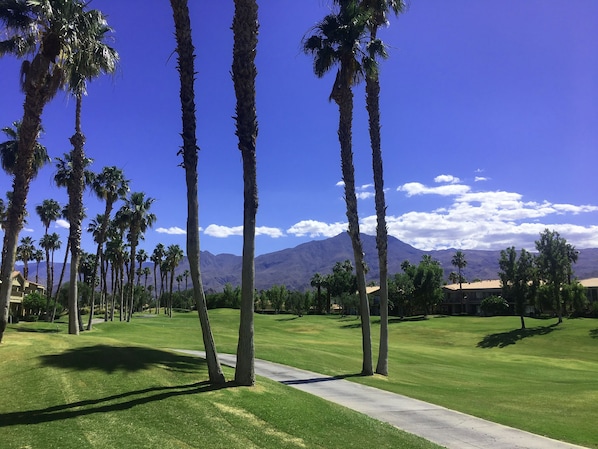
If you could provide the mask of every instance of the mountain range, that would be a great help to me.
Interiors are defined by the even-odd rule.
[[[283,285],[292,290],[305,290],[310,288],[310,281],[315,272],[324,275],[331,273],[335,263],[348,259],[353,261],[353,253],[350,239],[347,233],[342,233],[334,237],[308,242],[295,247],[258,256],[255,260],[255,283],[258,290],[267,289],[276,284]],[[242,260],[241,256],[226,254],[215,255],[206,251],[202,251],[200,261],[205,291],[220,292],[228,282],[234,286],[240,285]],[[432,251],[421,251],[393,237],[388,237],[388,267],[390,275],[402,272],[400,265],[405,260],[415,264],[426,254],[439,261],[447,279],[450,272],[455,270],[450,261],[457,250],[451,249]],[[462,250],[468,263],[462,274],[470,281],[477,279],[485,280],[498,278],[498,263],[501,251],[469,250]],[[579,253],[578,261],[574,266],[574,273],[580,279],[598,277],[598,249],[581,249]],[[363,234],[362,240],[366,263],[369,268],[366,280],[376,282],[379,268],[375,237]],[[190,267],[185,257],[175,271],[175,275],[181,274]],[[40,283],[45,283],[45,263],[41,262],[39,274]],[[148,278],[148,284],[153,284],[153,263],[147,262],[143,266],[150,266],[152,274]],[[35,277],[35,264],[29,264],[30,280]],[[60,273],[61,264],[55,264],[55,273]]]

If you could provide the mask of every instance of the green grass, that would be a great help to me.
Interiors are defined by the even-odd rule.
[[[364,447],[438,449],[433,444],[357,413],[272,381],[260,379],[255,388],[243,388],[227,385],[223,388],[213,388],[207,382],[207,367],[200,359],[161,349],[167,346],[196,346],[193,337],[184,334],[198,335],[196,321],[179,316],[175,319],[135,320],[132,324],[118,323],[97,326],[96,330],[77,337],[67,335],[65,324],[24,323],[11,327],[0,349],[0,375],[5,383],[3,399],[0,403],[0,437],[2,449],[160,448],[360,448]],[[225,368],[226,378],[232,378],[234,372]]]
[[[390,333],[389,377],[350,377],[354,381],[396,392],[536,433],[598,449],[598,321],[589,319],[567,320],[557,327],[554,320],[526,320],[528,330],[520,332],[518,317],[477,318],[471,317],[440,317],[424,320],[391,320]],[[96,326],[94,331],[77,338],[65,336],[60,325],[53,325],[61,333],[11,333],[6,336],[0,369],[4,379],[17,378],[18,365],[25,362],[29,367],[44,363],[50,346],[58,359],[97,360],[92,348],[107,354],[114,352],[114,360],[107,356],[100,369],[83,371],[80,367],[41,365],[47,379],[62,376],[62,383],[81,386],[71,404],[84,399],[89,392],[99,399],[155,386],[190,385],[207,377],[203,365],[190,370],[191,359],[166,352],[166,348],[203,349],[196,313],[149,319],[138,317],[131,323],[109,323]],[[361,368],[361,339],[359,321],[352,317],[321,316],[255,315],[256,357],[332,375],[357,374]],[[315,412],[303,420],[306,398],[298,393],[261,379],[255,390],[235,388],[203,392],[197,395],[187,392],[163,401],[151,401],[142,406],[167,412],[164,403],[177,402],[174,410],[184,410],[179,401],[206,398],[211,407],[205,416],[227,416],[227,408],[246,411],[224,419],[252,422],[250,415],[288,435],[305,439],[320,427],[323,431],[304,447],[334,447],[334,440],[343,439],[338,447],[360,446],[385,447],[385,443],[364,442],[346,433],[347,429],[362,429],[366,422],[346,426],[344,417],[331,424],[322,420],[339,416],[340,410]],[[218,351],[236,353],[238,310],[213,310],[210,314]],[[23,349],[17,363],[7,364],[7,348],[26,346],[20,341],[34,338],[46,343],[45,349],[32,343]],[[39,392],[45,407],[60,403],[64,388],[52,393],[39,390],[32,377],[27,387]],[[256,447],[281,447],[275,436],[269,446],[243,433],[237,443],[227,440],[227,447],[251,447],[250,440]],[[147,422],[147,432],[161,424],[149,415],[129,419],[133,423]],[[135,348],[136,357],[130,359],[109,347],[124,345]],[[118,363],[121,359],[128,365],[137,359],[143,367],[129,373]],[[51,325],[41,323],[18,325],[37,330],[53,331]],[[279,403],[284,403],[289,423],[277,421]],[[379,324],[373,319],[374,352],[376,356]],[[133,413],[137,407],[117,412],[116,422]],[[5,413],[22,402],[0,405],[0,412]],[[34,401],[19,410],[35,410],[40,406]],[[214,405],[216,397],[226,397],[225,405]],[[169,395],[168,391],[156,391],[149,396]],[[75,418],[91,422],[94,414]],[[142,372],[139,385],[129,383]],[[170,447],[162,439],[155,447]],[[181,427],[173,417],[170,426]],[[199,444],[196,435],[188,445]],[[394,442],[393,447],[410,447]],[[274,402],[261,403],[267,397]],[[93,374],[92,381],[82,380]],[[161,362],[161,357],[174,357]]]

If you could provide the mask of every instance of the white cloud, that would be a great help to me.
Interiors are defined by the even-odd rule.
[[[34,231],[34,229],[30,228],[23,228],[23,231],[29,233],[33,233]]]
[[[342,180],[338,182],[337,182],[335,186],[340,187],[344,187],[345,185],[344,181]]]
[[[186,231],[184,229],[174,226],[176,227],[172,227],[166,228],[160,227],[156,229],[156,232],[164,234],[173,235],[185,235]]]
[[[359,192],[355,194],[358,199],[364,200],[369,198],[373,198],[375,196],[374,192]]]
[[[68,221],[64,219],[57,219],[55,223],[55,227],[58,228],[69,229],[70,227],[70,225]]]
[[[233,236],[243,236],[243,226],[238,226],[230,227],[213,224],[211,224],[205,229],[204,233],[212,237],[221,238],[225,238]],[[279,229],[277,228],[261,226],[262,227],[256,227],[256,236],[264,235],[269,237],[276,238],[283,237],[284,233]]]
[[[462,181],[457,177],[452,176],[454,175],[440,175],[435,178],[434,177],[434,182],[439,183],[445,183],[454,184],[459,183]]]
[[[476,176],[474,179],[474,182],[479,182],[488,181],[489,179],[490,178],[480,176]]]
[[[347,230],[347,223],[337,223],[328,224],[323,222],[312,220],[304,220],[297,223],[288,229],[286,233],[300,237],[308,236],[312,238],[319,237],[333,237]]]
[[[453,196],[463,194],[470,191],[470,187],[462,184],[449,184],[436,187],[429,187],[417,182],[410,182],[401,186],[396,190],[405,192],[408,197],[426,194],[434,194],[444,196]]]
[[[259,226],[260,227],[256,227],[256,236],[264,235],[267,236],[274,238],[279,238],[284,236],[284,234],[282,230],[278,228]]]

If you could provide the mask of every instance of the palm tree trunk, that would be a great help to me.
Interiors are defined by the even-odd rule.
[[[236,132],[239,141],[238,146],[241,152],[243,161],[244,193],[242,276],[240,321],[235,374],[235,382],[239,385],[251,386],[255,384],[254,359],[254,313],[255,239],[256,215],[258,204],[256,165],[256,141],[258,129],[255,102],[255,81],[257,73],[255,62],[258,28],[258,6],[256,0],[235,0],[235,12],[232,26],[234,38],[232,74],[237,102],[236,107]]]
[[[345,199],[347,211],[348,229],[353,248],[358,291],[360,300],[360,309],[362,333],[362,348],[363,356],[362,375],[373,375],[369,302],[366,292],[365,273],[366,268],[360,235],[356,193],[355,188],[352,141],[353,94],[348,81],[348,77],[341,75],[342,80],[338,86],[338,92],[333,98],[339,106],[339,126],[338,133],[341,150],[341,160],[343,180],[345,184]]]
[[[366,77],[366,105],[369,117],[369,129],[372,153],[372,159],[375,194],[375,202],[377,221],[377,227],[376,242],[378,253],[380,277],[380,288],[379,292],[380,302],[380,338],[378,359],[376,369],[376,373],[383,375],[388,375],[388,262],[387,253],[388,241],[386,219],[386,207],[384,189],[382,152],[381,148],[380,115],[379,101],[380,87],[377,73]],[[375,40],[375,29],[373,29],[371,40]]]
[[[132,315],[133,311],[134,299],[134,287],[135,265],[135,260],[137,243],[133,241],[131,244],[131,250],[129,278],[129,289],[128,293],[129,297],[128,299],[129,307],[126,321],[130,322]],[[132,233],[135,231],[133,230],[130,232]]]
[[[65,251],[65,256],[64,258],[58,285],[57,286],[56,295],[54,303],[54,307],[52,315],[51,322],[54,322],[58,297],[62,284],[67,263],[70,249],[70,240],[67,239],[67,245]],[[53,276],[53,264],[52,266],[52,278]]]
[[[10,305],[10,296],[12,289],[12,273],[16,260],[16,252],[19,234],[23,226],[23,222],[26,211],[26,203],[31,180],[33,176],[34,147],[41,127],[41,116],[45,105],[53,95],[55,91],[50,73],[50,68],[52,55],[45,55],[39,52],[34,58],[26,75],[24,86],[25,97],[23,117],[20,130],[18,148],[18,156],[14,172],[12,195],[6,215],[0,272],[0,342],[1,342],[8,322]]]

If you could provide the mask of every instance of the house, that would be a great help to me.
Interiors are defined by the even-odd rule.
[[[451,284],[443,286],[444,296],[444,300],[440,307],[442,314],[456,314],[463,313],[472,315],[475,314],[480,314],[480,306],[483,299],[492,296],[501,296],[501,280],[485,280],[480,282],[466,283],[462,284],[463,299],[461,296],[460,284]],[[586,288],[587,295],[590,302],[598,302],[598,278],[591,278],[589,279],[579,280],[580,284]],[[527,312],[532,312],[532,307],[528,306]]]
[[[482,300],[488,297],[501,295],[501,284],[500,280],[486,280],[471,283],[451,284],[443,286],[444,296],[444,301],[439,305],[441,313],[450,315],[463,313],[472,315],[479,314]]]
[[[45,287],[40,284],[26,280],[20,271],[12,271],[12,288],[10,297],[9,312],[9,320],[17,319],[23,316],[24,312],[22,305],[24,299],[27,294],[34,292],[40,292],[41,294],[45,294]]]

